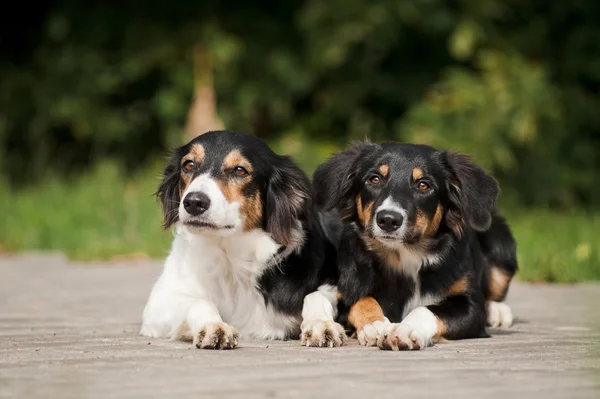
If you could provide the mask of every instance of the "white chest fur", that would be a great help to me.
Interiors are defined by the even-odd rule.
[[[433,267],[439,260],[437,256],[428,254],[418,251],[406,249],[403,245],[396,249],[399,251],[402,262],[402,272],[405,276],[413,279],[415,283],[415,289],[412,296],[406,303],[403,310],[403,319],[413,310],[419,307],[432,305],[437,303],[443,299],[442,297],[437,295],[423,294],[420,289],[421,282],[419,278],[419,273],[422,268]]]
[[[299,318],[288,316],[275,311],[270,305],[266,305],[263,295],[258,290],[258,279],[267,268],[274,267],[273,258],[280,246],[266,233],[258,230],[224,237],[204,235],[193,235],[182,228],[178,228],[170,255],[167,259],[163,273],[156,284],[144,312],[144,325],[142,330],[157,336],[171,335],[184,322],[187,309],[194,300],[208,300],[217,308],[222,320],[236,328],[242,337],[262,339],[282,339],[291,332],[297,332],[300,322]]]

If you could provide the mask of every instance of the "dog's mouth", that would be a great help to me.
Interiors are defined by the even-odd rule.
[[[187,227],[191,227],[196,229],[209,230],[223,230],[232,229],[235,227],[232,225],[218,226],[218,225],[211,223],[195,220],[188,220],[190,221],[185,221],[184,224]]]
[[[391,244],[398,244],[398,243],[406,245],[412,245],[417,244],[420,240],[421,234],[417,232],[411,233],[410,232],[401,236],[397,235],[383,234],[379,234],[374,237],[384,243]]]

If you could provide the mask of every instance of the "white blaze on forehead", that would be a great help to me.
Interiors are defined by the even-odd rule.
[[[229,203],[214,178],[207,173],[195,177],[182,195],[179,211],[180,220],[184,222],[194,218],[186,212],[183,204],[185,198],[189,193],[198,192],[205,194],[210,200],[210,205],[207,211],[200,216],[200,220],[220,226],[233,226],[235,231],[243,226],[240,213],[240,206],[239,202]]]
[[[400,213],[405,219],[408,215],[407,211],[399,204],[393,200],[389,195],[383,202],[376,210],[376,212],[383,211],[381,210],[394,211]]]

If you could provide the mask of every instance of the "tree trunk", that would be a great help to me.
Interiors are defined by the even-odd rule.
[[[192,104],[189,110],[186,125],[186,137],[188,141],[202,134],[212,130],[222,130],[224,127],[222,122],[217,113],[216,96],[213,84],[213,73],[211,55],[199,44],[194,47],[193,60],[194,84],[194,91]]]

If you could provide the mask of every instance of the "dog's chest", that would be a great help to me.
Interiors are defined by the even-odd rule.
[[[194,264],[198,271],[197,279],[202,288],[218,309],[223,320],[232,325],[244,336],[262,339],[285,338],[297,324],[296,320],[280,313],[267,304],[258,286],[258,280],[267,269],[276,266],[273,261],[279,247],[266,233],[256,231],[233,237],[220,238],[216,240],[200,240],[189,247],[187,263]]]
[[[395,285],[389,285],[392,292],[388,291],[387,296],[391,298],[392,307],[394,308],[392,312],[396,316],[401,318],[393,321],[398,322],[405,318],[411,311],[421,306],[429,306],[437,303],[444,298],[438,293],[423,289],[423,283],[421,279],[421,272],[422,268],[427,267],[436,262],[437,258],[405,250],[401,247],[399,251],[399,257],[402,263],[396,268],[397,276],[397,281]]]

